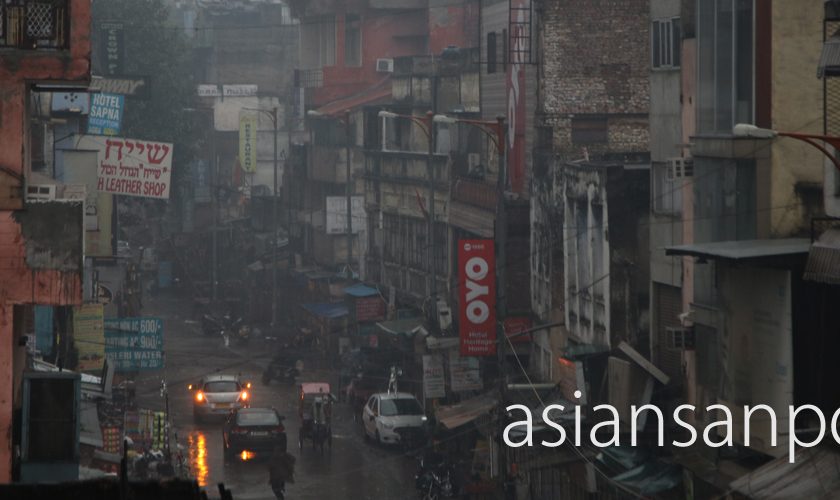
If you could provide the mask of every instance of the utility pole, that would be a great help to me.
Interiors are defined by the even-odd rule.
[[[273,124],[273,178],[272,201],[272,229],[273,233],[272,238],[272,313],[271,326],[275,328],[277,321],[277,248],[278,244],[277,229],[277,200],[278,154],[277,150],[278,132],[278,125],[277,116],[278,108],[276,105],[271,112]]]
[[[217,299],[217,262],[218,258],[217,253],[218,207],[218,161],[216,154],[215,137],[211,137],[211,183],[210,183],[212,191],[211,195],[212,211],[212,251],[211,278],[212,300],[215,306]],[[213,136],[215,131],[215,127],[213,127]]]
[[[436,314],[437,310],[437,278],[435,252],[436,252],[435,221],[435,197],[434,162],[434,155],[435,149],[433,112],[428,110],[425,122],[428,128],[428,144],[427,167],[429,198],[429,215],[428,219],[429,249],[428,254],[430,270],[430,289],[431,305],[430,309],[431,323],[435,331],[437,331],[438,319]]]
[[[352,180],[351,169],[351,139],[350,115],[349,111],[345,111],[344,120],[346,139],[346,209],[347,225],[346,229],[347,233],[347,278],[351,280],[353,275],[352,268],[352,256],[353,244],[352,221],[352,195],[353,187],[351,184]]]

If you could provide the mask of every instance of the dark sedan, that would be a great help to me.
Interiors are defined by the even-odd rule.
[[[242,408],[231,412],[223,428],[224,453],[226,460],[244,452],[248,457],[251,452],[260,451],[271,451],[278,445],[285,451],[287,447],[287,439],[283,423],[284,417],[280,416],[274,408]]]

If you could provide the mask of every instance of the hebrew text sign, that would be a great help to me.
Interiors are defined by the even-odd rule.
[[[82,139],[87,144],[93,143],[98,151],[98,191],[123,195],[164,199],[168,199],[172,164],[173,144],[123,138],[86,136]]]

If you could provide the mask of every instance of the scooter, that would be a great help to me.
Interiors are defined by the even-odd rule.
[[[420,459],[420,469],[415,477],[415,486],[423,500],[437,500],[441,498],[448,498],[453,497],[455,493],[455,489],[452,478],[454,471],[451,465],[446,462],[441,456],[433,456]]]

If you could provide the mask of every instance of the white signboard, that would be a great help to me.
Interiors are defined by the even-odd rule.
[[[442,355],[436,354],[434,355],[425,355],[422,357],[423,363],[423,379],[424,397],[429,399],[436,398],[441,398],[445,397],[445,378]]]
[[[328,196],[326,199],[326,234],[347,234],[347,201],[346,197],[334,197]],[[352,196],[351,201],[352,233],[356,234],[365,230],[366,224],[366,214],[364,208],[364,196]]]
[[[97,191],[102,192],[130,196],[164,199],[168,199],[173,155],[173,144],[115,137],[93,136],[81,136],[80,143],[86,148],[98,150],[97,171]]]
[[[208,84],[201,84],[197,86],[197,93],[199,97],[218,97],[222,96],[220,87],[218,85]]]
[[[451,388],[453,392],[458,392],[476,390],[481,390],[483,386],[480,374],[479,359],[476,357],[461,357],[458,351],[451,350],[449,360],[451,380]]]
[[[252,97],[257,96],[258,90],[257,85],[222,85],[222,93],[224,97]]]

